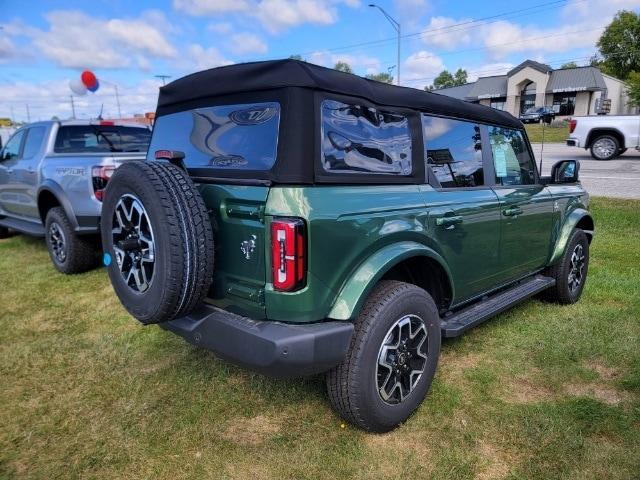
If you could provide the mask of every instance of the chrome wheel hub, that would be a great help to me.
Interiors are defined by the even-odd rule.
[[[568,284],[569,290],[573,293],[577,291],[582,284],[584,279],[585,257],[583,246],[579,244],[577,244],[572,253],[570,261],[570,270],[568,276]]]
[[[594,150],[599,158],[606,158],[614,154],[615,150],[615,143],[611,139],[607,138],[603,138],[596,140],[593,146]]]
[[[378,392],[382,400],[389,404],[399,404],[409,396],[419,381],[426,367],[427,360],[428,336],[426,326],[423,320],[415,315],[408,315],[397,320],[389,330],[379,350],[376,374]]]
[[[49,240],[54,256],[59,263],[65,262],[66,258],[66,240],[63,232],[60,226],[56,222],[52,222],[49,228]]]
[[[132,290],[141,293],[148,289],[153,279],[155,263],[155,246],[153,232],[147,212],[139,199],[132,194],[125,194],[119,200],[114,211],[112,235],[115,258],[123,279]]]

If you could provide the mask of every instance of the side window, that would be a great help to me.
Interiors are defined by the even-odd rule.
[[[2,157],[0,160],[9,160],[18,157],[20,153],[21,144],[26,130],[21,130],[12,136],[6,144],[2,152]]]
[[[322,164],[325,171],[330,173],[385,174],[404,176],[412,175],[411,145],[411,136],[408,118],[402,114],[356,104],[347,104],[332,100],[324,100],[322,104]]]
[[[430,116],[423,113],[422,118],[422,124],[427,163],[443,188],[484,186],[484,177],[480,126],[470,122]]]
[[[42,126],[33,127],[28,130],[26,140],[24,145],[22,158],[29,159],[34,157],[39,151],[45,136],[46,128]]]
[[[496,176],[496,183],[499,185],[527,185],[535,183],[535,165],[527,147],[522,131],[500,127],[493,126],[489,128],[489,137],[492,150]]]

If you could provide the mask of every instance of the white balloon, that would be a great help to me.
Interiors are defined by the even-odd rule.
[[[88,90],[81,80],[82,79],[74,79],[76,80],[72,80],[69,82],[70,90],[77,95],[82,96],[86,95]]]

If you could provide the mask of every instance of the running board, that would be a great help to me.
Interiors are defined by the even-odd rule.
[[[16,231],[22,233],[27,234],[32,236],[43,237],[45,236],[45,229],[41,224],[18,219],[9,217],[0,218],[0,226],[8,228]]]
[[[556,281],[552,278],[540,275],[536,275],[517,284],[513,287],[482,300],[475,304],[451,315],[444,318],[441,322],[441,331],[444,338],[456,337],[470,329],[517,304],[526,299],[554,285]]]

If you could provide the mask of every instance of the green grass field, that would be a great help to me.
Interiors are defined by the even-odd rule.
[[[440,367],[428,399],[407,423],[392,433],[374,436],[343,424],[329,408],[321,378],[275,381],[233,366],[157,327],[142,327],[124,312],[113,294],[104,268],[73,277],[55,273],[42,241],[17,235],[0,243],[0,478],[252,479],[432,478],[441,479],[639,479],[640,472],[640,202],[595,199],[593,203],[597,232],[585,295],[577,305],[562,307],[531,300],[456,340],[444,342]]]
[[[565,142],[569,135],[568,125],[559,127],[546,125],[544,127],[544,143],[565,143]],[[540,124],[525,124],[525,129],[531,143],[542,143],[543,137],[543,126]]]

